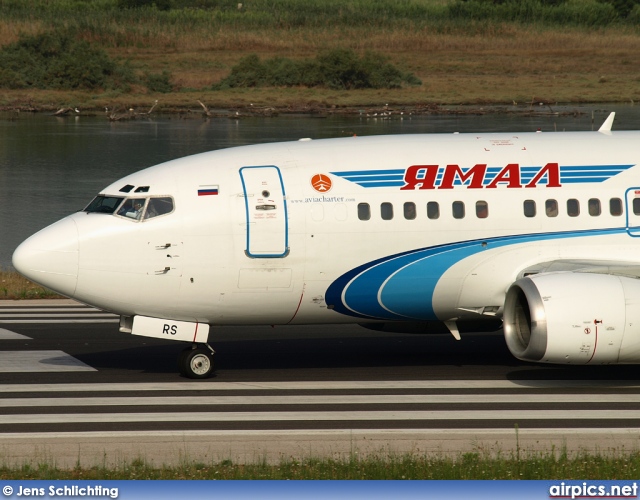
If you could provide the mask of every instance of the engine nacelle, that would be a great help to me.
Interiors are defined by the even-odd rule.
[[[504,333],[508,348],[516,358],[527,361],[568,364],[625,364],[640,363],[640,280],[621,276],[597,274],[564,272],[535,275],[518,280],[508,290],[505,301],[503,320]]]

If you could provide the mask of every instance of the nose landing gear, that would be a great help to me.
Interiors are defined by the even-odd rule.
[[[207,344],[194,344],[182,351],[178,360],[178,367],[181,374],[187,378],[198,379],[202,379],[210,377],[213,372],[214,365],[213,360],[213,355],[216,352]]]

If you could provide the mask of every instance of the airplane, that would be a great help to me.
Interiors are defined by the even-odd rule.
[[[353,323],[380,329],[413,325],[442,326],[460,341],[464,324],[502,324],[507,347],[517,359],[532,362],[589,365],[640,363],[640,131],[612,131],[613,113],[598,131],[403,135],[312,139],[229,148],[177,159],[133,173],[107,186],[83,209],[32,235],[14,251],[13,266],[24,276],[63,295],[120,316],[119,332],[188,343],[177,362],[182,376],[206,379],[214,372],[212,338],[219,325],[290,325]]]

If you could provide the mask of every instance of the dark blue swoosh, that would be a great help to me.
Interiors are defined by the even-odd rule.
[[[445,272],[463,259],[481,252],[510,245],[548,240],[592,236],[599,236],[623,233],[625,228],[520,235],[459,242],[424,248],[385,257],[365,264],[349,271],[338,278],[328,287],[326,294],[326,303],[339,313],[351,316],[374,319],[405,320],[409,319],[424,320],[437,320],[432,304],[435,287]]]

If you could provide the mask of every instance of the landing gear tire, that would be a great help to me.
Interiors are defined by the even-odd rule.
[[[213,351],[207,346],[205,347],[190,347],[182,351],[179,357],[178,363],[180,372],[184,377],[195,379],[203,379],[212,376],[214,366],[213,359]]]

